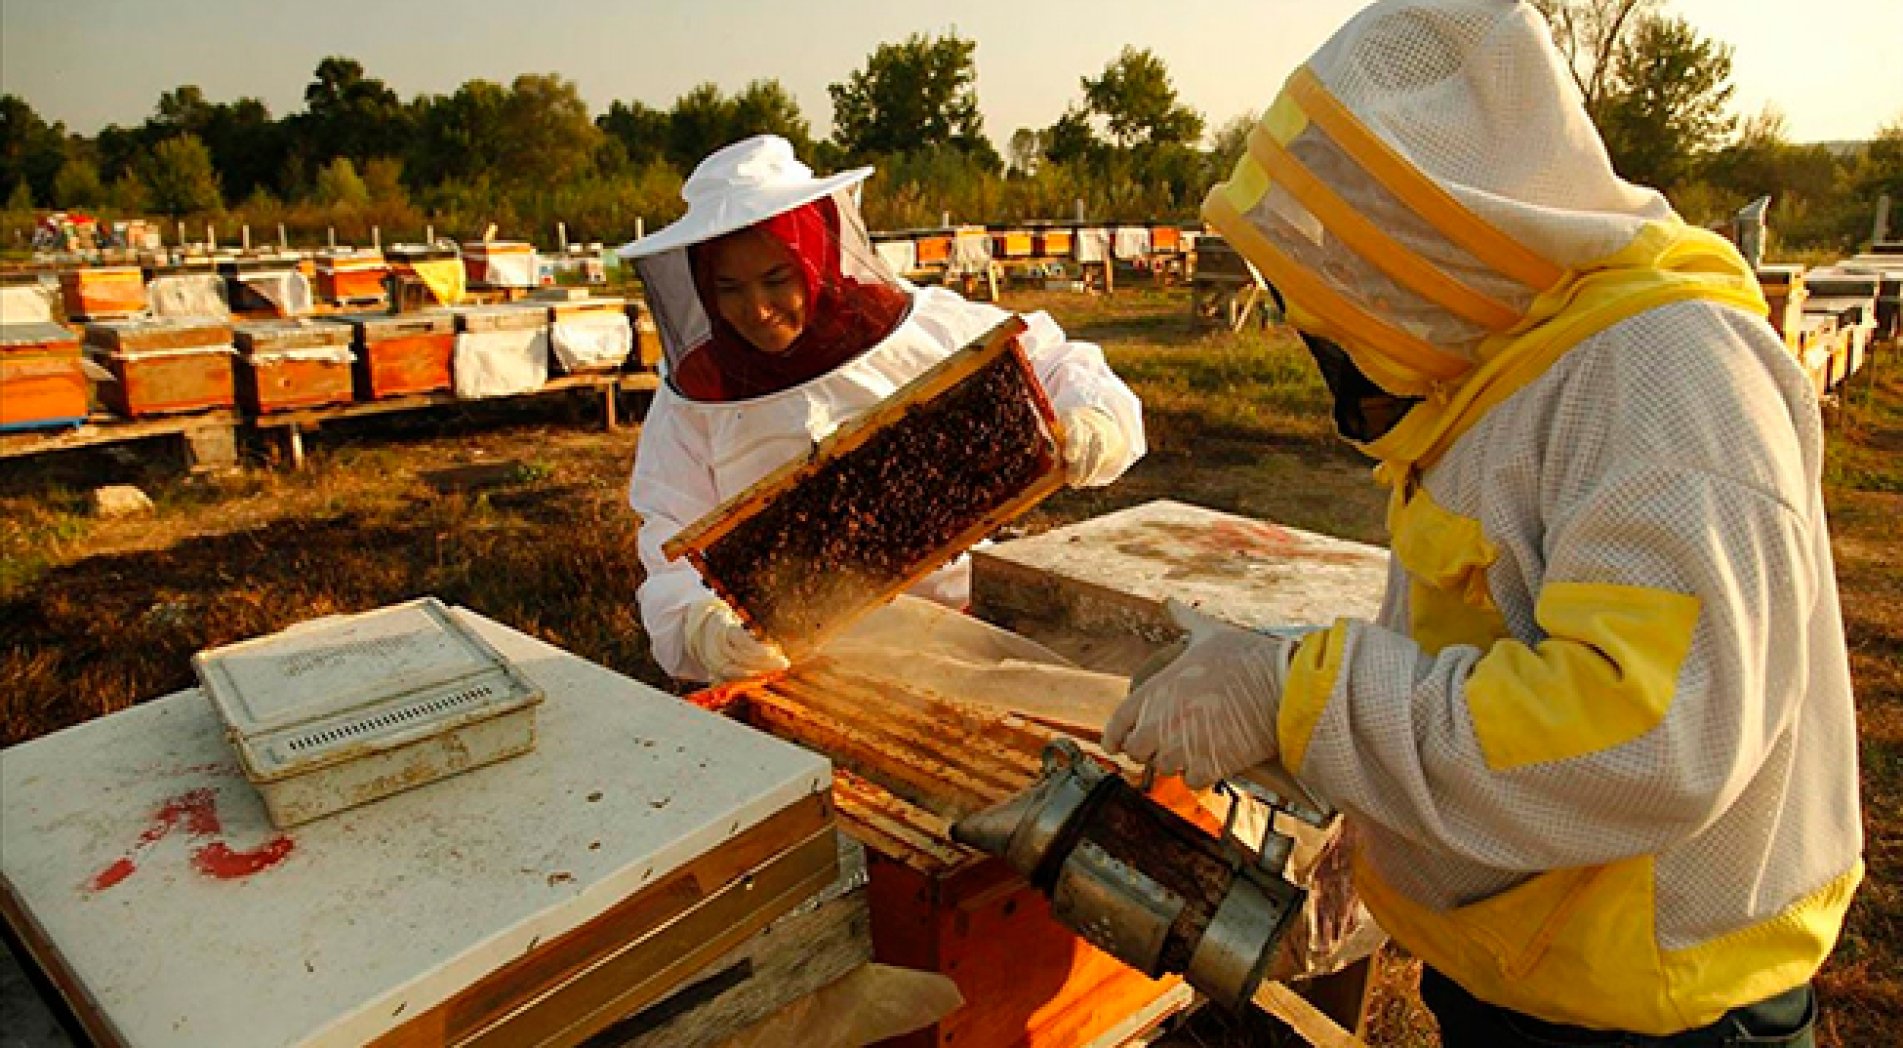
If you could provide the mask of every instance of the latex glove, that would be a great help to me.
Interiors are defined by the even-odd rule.
[[[1146,678],[1133,679],[1131,691],[1107,723],[1102,742],[1108,752],[1122,752],[1167,774],[1181,774],[1191,788],[1207,788],[1220,779],[1274,758],[1278,754],[1277,715],[1296,640],[1228,626],[1173,601],[1168,604],[1173,619],[1190,634],[1181,654]]]
[[[1074,487],[1104,484],[1114,478],[1114,472],[1128,455],[1128,442],[1121,427],[1110,414],[1099,408],[1086,406],[1068,410],[1061,418],[1064,435],[1063,455],[1067,482]]]
[[[686,627],[686,645],[688,653],[703,666],[715,682],[724,682],[786,669],[790,664],[776,645],[761,641],[751,634],[731,607],[718,598],[711,598],[689,609]]]

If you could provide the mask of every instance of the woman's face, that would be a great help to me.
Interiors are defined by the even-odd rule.
[[[772,355],[786,352],[805,328],[808,304],[806,290],[798,264],[789,249],[775,238],[757,230],[748,230],[721,239],[712,245],[711,274],[716,307],[721,317],[755,348]]]

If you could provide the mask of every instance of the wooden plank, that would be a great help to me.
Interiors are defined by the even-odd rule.
[[[1264,981],[1256,992],[1252,1002],[1286,1024],[1315,1048],[1367,1048],[1365,1042],[1344,1030],[1325,1014],[1285,984]]]
[[[32,432],[0,434],[0,459],[43,452],[107,444],[159,436],[176,436],[192,430],[218,426],[231,427],[241,420],[235,411],[226,410],[151,419],[129,420],[105,413],[95,413],[80,427],[56,432]]]
[[[8,946],[18,945],[23,951],[18,958],[25,963],[36,964],[59,997],[57,1004],[63,1007],[66,1017],[76,1023],[92,1042],[105,1048],[117,1048],[128,1043],[50,940],[44,929],[18,898],[10,878],[0,872],[0,918],[4,919],[9,936]]]
[[[719,1043],[765,1019],[789,1003],[821,989],[872,959],[864,848],[857,842],[841,837],[839,880],[704,968],[693,983],[589,1039],[588,1045],[618,1045],[622,1048],[698,1048]]]
[[[433,407],[472,403],[447,392],[430,394],[422,394],[372,401],[364,401],[320,409],[279,413],[254,419],[252,423],[260,429],[289,426],[312,427],[328,421]],[[624,391],[652,391],[659,388],[659,376],[647,373],[574,375],[552,378],[536,389],[515,396],[528,396],[579,389],[618,389]],[[489,400],[508,398],[483,398]]]

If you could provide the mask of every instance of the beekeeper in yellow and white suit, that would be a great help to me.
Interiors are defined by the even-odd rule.
[[[1824,441],[1812,386],[1768,325],[1756,281],[1730,244],[1682,222],[1659,193],[1618,178],[1538,11],[1510,0],[1385,0],[1352,19],[1285,83],[1230,179],[1209,194],[1203,213],[1276,287],[1335,393],[1337,426],[1373,458],[1390,493],[1392,572],[1379,622],[1344,620],[1295,642],[1235,630],[1208,636],[1132,694],[1107,727],[1106,744],[1202,783],[1275,757],[1357,824],[1356,885],[1385,930],[1427,964],[1422,990],[1449,1044],[1807,1044],[1814,1008],[1808,982],[1832,948],[1862,871],[1853,704],[1819,475]]]

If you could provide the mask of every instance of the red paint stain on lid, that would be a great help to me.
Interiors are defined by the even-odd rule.
[[[221,880],[232,880],[251,876],[278,865],[294,849],[293,839],[280,834],[256,848],[240,851],[221,840],[205,840],[223,832],[216,805],[216,790],[202,786],[168,799],[155,810],[146,828],[138,835],[128,853],[104,868],[86,882],[86,890],[97,893],[117,886],[137,871],[137,858],[179,827],[199,842],[191,851],[191,866],[201,874]]]

